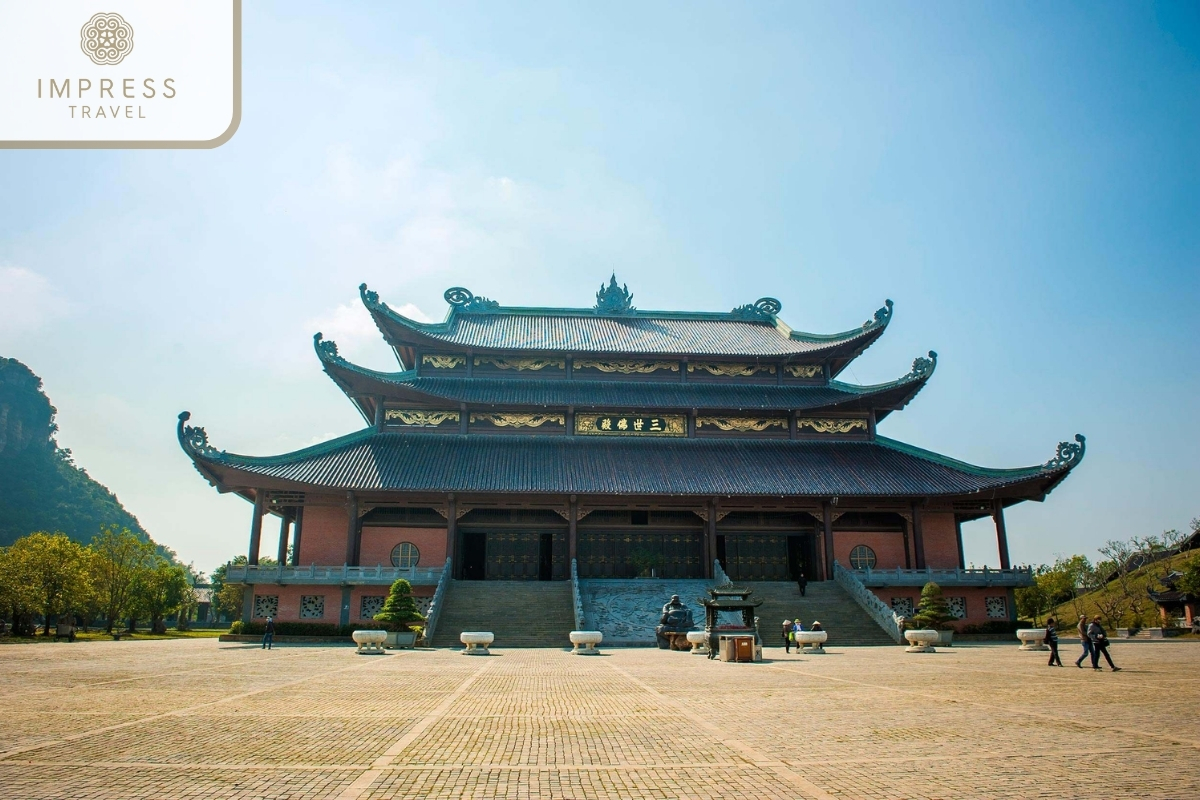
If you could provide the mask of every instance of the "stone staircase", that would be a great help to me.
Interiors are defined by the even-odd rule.
[[[492,631],[495,635],[494,647],[498,649],[520,647],[570,647],[568,633],[575,628],[571,581],[465,581],[451,580],[448,584],[432,643],[432,647],[461,647],[459,636],[462,631]]]
[[[765,600],[758,610],[760,632],[765,646],[782,646],[781,629],[783,620],[800,617],[807,630],[814,620],[819,620],[829,636],[827,645],[835,647],[848,646],[896,645],[890,636],[834,581],[810,582],[806,588],[806,596],[801,598],[796,582],[761,582],[738,583],[754,591],[751,597]]]

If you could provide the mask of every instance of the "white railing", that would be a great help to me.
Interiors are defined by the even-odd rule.
[[[281,565],[270,567],[262,567],[255,565],[238,565],[228,564],[226,568],[226,583],[267,584],[299,583],[344,585],[367,584],[389,584],[400,578],[404,578],[414,585],[435,585],[442,570],[427,568],[403,568],[378,565],[371,567],[342,565],[338,566],[324,566],[313,564],[307,567]]]
[[[986,567],[978,569],[957,568],[953,569],[902,569],[874,570],[869,568],[861,570],[850,570],[860,582],[869,587],[906,586],[922,586],[929,582],[944,586],[1016,587],[1034,585],[1032,567],[1020,567],[1008,569],[993,569]]]
[[[718,559],[714,559],[714,565],[713,574],[714,580],[717,586],[732,586],[732,581],[725,572]]]
[[[571,559],[571,576],[575,622],[575,630],[585,630],[585,620],[580,590],[577,566],[577,559]]]
[[[835,560],[833,565],[835,581],[861,606],[874,621],[898,643],[903,641],[901,617],[882,601],[861,582],[855,572],[845,569]]]
[[[447,558],[437,583],[437,587],[435,591],[426,617],[425,638],[426,646],[431,645],[441,610],[444,604],[444,598],[451,575],[451,559]]]

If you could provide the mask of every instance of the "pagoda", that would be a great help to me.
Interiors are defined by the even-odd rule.
[[[406,575],[426,602],[450,581],[559,581],[640,577],[821,582],[848,571],[899,613],[910,611],[926,578],[939,574],[961,623],[1016,619],[1011,589],[1030,580],[1027,572],[1010,568],[1004,508],[1026,500],[1042,501],[1083,458],[1084,438],[1062,443],[1046,463],[1012,470],[978,467],[882,436],[877,426],[915,398],[936,371],[936,352],[915,359],[907,375],[869,387],[838,380],[845,368],[885,332],[894,314],[891,300],[857,327],[834,335],[797,332],[780,320],[781,302],[769,297],[722,312],[647,311],[635,307],[632,294],[613,277],[587,308],[509,307],[457,287],[445,292],[449,313],[441,323],[421,323],[397,313],[363,284],[362,301],[399,362],[399,371],[382,372],[350,363],[318,332],[314,350],[325,372],[364,416],[364,429],[296,452],[264,457],[221,452],[181,413],[177,437],[198,471],[219,491],[236,493],[252,504],[247,567],[229,573],[246,586],[243,617],[347,624],[374,616],[392,579]],[[994,519],[1000,567],[981,578],[964,569],[961,523],[985,517]],[[268,514],[279,517],[278,566],[259,567],[263,520]]]

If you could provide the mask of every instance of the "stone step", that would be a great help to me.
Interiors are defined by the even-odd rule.
[[[459,634],[464,631],[489,631],[495,634],[495,647],[569,647],[568,633],[575,627],[571,583],[566,581],[450,581],[444,597],[444,604],[432,643],[434,647],[460,647]]]
[[[764,603],[759,607],[760,629],[764,642],[767,646],[782,645],[782,620],[800,618],[807,630],[815,620],[820,622],[829,635],[829,646],[858,646],[895,645],[894,641],[835,581],[808,582],[805,597],[800,595],[797,584],[793,582],[747,582],[745,586],[755,591],[752,597],[763,599]]]

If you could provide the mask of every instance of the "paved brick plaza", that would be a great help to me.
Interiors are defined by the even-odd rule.
[[[929,655],[908,655],[900,647],[833,650],[825,657],[795,657],[767,649],[776,660],[753,665],[716,663],[684,653],[614,649],[595,659],[553,650],[500,650],[489,658],[468,658],[451,651],[418,651],[367,658],[348,648],[282,647],[272,652],[208,640],[0,646],[5,709],[0,721],[0,798],[490,798],[719,798],[1200,797],[1200,646],[1189,642],[1114,645],[1121,673],[1045,668],[1043,654],[1019,652],[1015,646],[965,647]],[[1079,786],[1081,772],[1097,781],[1089,790]]]

